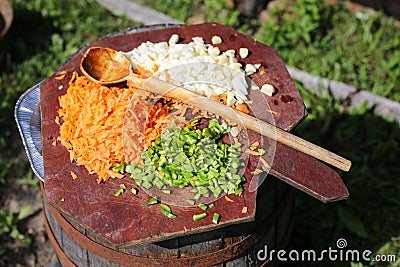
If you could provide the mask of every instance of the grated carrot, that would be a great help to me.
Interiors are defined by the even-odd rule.
[[[150,71],[144,68],[139,65],[137,65],[135,69],[135,73],[139,74],[140,75],[151,76],[153,73]]]
[[[221,99],[224,104],[228,103],[227,102],[227,93],[225,92],[221,94]]]
[[[135,88],[129,88],[109,87],[89,81],[86,77],[80,76],[75,72],[69,83],[69,87],[66,94],[59,97],[60,108],[58,111],[59,116],[62,121],[60,128],[60,135],[58,138],[62,145],[68,149],[71,161],[77,162],[75,164],[85,166],[89,173],[98,175],[97,182],[107,181],[111,176],[121,178],[122,175],[111,170],[114,165],[121,164],[124,160],[122,137],[122,129],[126,110],[136,90]]]
[[[218,102],[220,102],[221,99],[217,96],[216,95],[212,95],[208,98],[210,98]]]
[[[224,197],[226,201],[230,202],[234,202],[234,200],[233,200],[226,195]]]
[[[279,112],[269,109],[267,109],[266,112],[268,112],[274,115],[277,115],[278,113]]]
[[[237,110],[247,114],[251,114],[250,113],[247,103],[240,103],[236,104],[231,106],[231,107]],[[227,95],[226,93],[222,93],[222,94],[218,96],[216,95],[210,95],[209,98],[221,103],[226,104],[227,104]],[[203,90],[203,95],[205,94]]]
[[[236,104],[234,107],[235,109],[240,111],[246,114],[250,114],[250,112],[246,104]]]
[[[145,136],[146,134],[145,143],[145,148],[148,148],[154,140],[158,139],[161,135],[165,125],[168,121],[167,117],[171,111],[176,107],[176,101],[169,99],[168,100],[164,98],[164,101],[160,101],[155,104],[150,113],[148,119],[146,123]]]
[[[251,174],[256,175],[257,175],[263,172],[263,171],[259,169],[255,169],[255,170],[251,172]]]
[[[72,177],[74,180],[77,179],[78,179],[78,177],[72,170],[70,173]]]
[[[54,78],[57,80],[61,80],[65,78],[66,76],[66,71],[62,71],[59,75]]]
[[[247,150],[246,148],[245,153],[247,153],[251,155],[260,156],[260,153],[259,152],[248,149]]]
[[[256,148],[259,146],[259,142],[257,141],[256,141],[249,146]]]

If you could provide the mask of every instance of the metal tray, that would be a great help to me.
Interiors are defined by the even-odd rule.
[[[21,95],[16,104],[14,114],[17,125],[19,131],[31,166],[36,176],[44,183],[44,170],[42,152],[41,122],[40,103],[40,82],[29,89],[23,94]]]

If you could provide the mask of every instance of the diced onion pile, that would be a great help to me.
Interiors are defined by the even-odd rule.
[[[244,103],[248,98],[248,90],[250,83],[246,77],[256,72],[260,65],[247,64],[243,69],[243,65],[236,60],[234,50],[230,50],[221,52],[219,48],[210,44],[206,44],[202,37],[194,37],[190,43],[186,44],[178,44],[179,36],[173,33],[168,42],[160,42],[158,43],[146,42],[131,51],[124,53],[130,60],[134,69],[144,70],[144,73],[152,74],[165,81],[181,85],[187,89],[211,98],[217,96],[225,95],[227,105],[230,106],[240,103]],[[241,48],[239,51],[241,59],[247,57],[248,53],[247,48]],[[212,37],[212,43],[219,43],[223,40],[217,36]],[[253,89],[259,89],[256,85],[252,85]]]

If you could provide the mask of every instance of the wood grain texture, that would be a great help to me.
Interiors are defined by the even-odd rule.
[[[275,179],[269,179],[261,189],[265,197],[256,202],[260,211],[255,221],[239,225],[234,225],[199,234],[190,234],[161,242],[136,245],[124,248],[115,248],[111,249],[85,238],[90,233],[69,220],[50,205],[44,202],[45,220],[49,226],[47,231],[53,245],[58,248],[56,252],[64,266],[73,266],[69,263],[84,267],[91,266],[228,266],[259,266],[264,262],[257,260],[257,252],[268,245],[268,249],[284,248],[291,230],[293,214],[294,198],[293,190],[287,185]],[[256,238],[257,242],[247,241]]]

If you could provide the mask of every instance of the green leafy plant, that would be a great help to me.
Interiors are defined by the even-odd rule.
[[[375,116],[373,108],[368,108],[366,102],[361,108],[351,108],[331,98],[323,99],[319,98],[313,93],[304,89],[301,84],[297,83],[306,105],[309,113],[308,117],[294,129],[294,133],[303,138],[326,148],[352,160],[353,166],[349,173],[340,173],[351,195],[348,200],[326,204],[321,203],[301,193],[296,194],[295,225],[290,243],[290,248],[297,249],[313,249],[321,251],[329,246],[335,246],[337,238],[346,238],[349,248],[361,250],[369,249],[376,255],[380,253],[398,255],[400,243],[398,236],[399,230],[398,226],[400,203],[398,196],[400,189],[400,169],[397,162],[400,151],[400,128],[397,123],[390,120],[386,120]],[[377,262],[363,263],[328,262],[325,266],[381,266]],[[383,266],[399,266],[398,262],[389,262]],[[310,263],[310,266],[321,266],[321,263]]]
[[[273,45],[278,50],[290,48],[291,49],[295,49],[300,46],[307,46],[320,39],[322,35],[327,33],[333,26],[331,23],[334,15],[339,12],[340,8],[339,6],[332,6],[327,4],[323,1],[313,0],[299,0],[292,3],[290,1],[282,2],[273,9],[269,11],[271,18],[264,23],[262,30],[259,36],[263,42],[269,45]]]
[[[22,156],[23,148],[13,115],[15,104],[18,98],[23,92],[37,83],[53,74],[68,58],[90,42],[105,35],[131,27],[137,26],[141,24],[128,21],[124,16],[116,16],[100,6],[95,0],[75,1],[69,0],[65,1],[43,0],[10,0],[14,11],[14,18],[12,26],[7,34],[11,43],[8,49],[4,52],[0,66],[0,171],[0,187],[2,196],[1,202],[9,192],[11,187],[26,186],[31,190],[39,190],[38,181],[31,170],[25,173],[29,164],[26,158]],[[24,233],[24,225],[30,207],[26,206],[18,213],[7,208],[0,210],[0,231],[2,242],[10,238],[29,246],[31,242],[31,236]],[[1,244],[5,246],[10,245],[10,250],[17,249],[16,244]]]
[[[33,173],[32,169],[29,169],[27,174],[26,177],[19,179],[15,181],[16,185],[20,186],[24,186],[24,185],[28,186],[34,191],[38,191],[40,187],[39,186],[39,180]]]
[[[192,17],[197,15],[200,13],[197,11],[202,10],[200,14],[204,15],[204,20],[209,21],[218,22],[230,26],[239,26],[239,21],[240,11],[236,9],[234,3],[224,0],[171,0],[165,1],[149,0],[151,1],[138,0],[137,2],[154,9],[171,17],[180,21],[185,22]]]
[[[147,1],[141,0],[135,1],[141,4],[152,8],[162,13],[167,14],[171,17],[181,22],[185,22],[187,18],[194,15],[196,11],[200,4],[200,0],[169,0],[163,1],[151,0]]]
[[[13,210],[11,209],[7,211],[3,210],[0,210],[0,235],[8,235],[12,238],[20,241],[25,245],[30,245],[31,241],[31,238],[21,233],[20,229],[18,227],[19,222],[21,221],[28,216],[31,209],[31,206],[27,205],[29,206],[25,206],[18,212],[20,213],[15,214]]]
[[[235,9],[234,5],[230,4],[226,1],[222,0],[204,0],[206,20],[209,21],[213,21],[218,22],[225,25],[233,27],[235,26],[239,26],[239,21],[240,11],[236,9]]]
[[[4,185],[6,183],[6,179],[5,178],[8,172],[12,166],[12,163],[10,162],[0,162],[0,185]]]
[[[286,1],[272,9],[268,11],[270,19],[266,21],[257,35],[257,39],[277,49],[286,63],[319,76],[351,84],[358,88],[364,89],[400,102],[400,89],[398,82],[400,75],[400,33],[399,26],[393,18],[386,17],[383,13],[378,12],[374,14],[352,13],[347,9],[344,1],[332,6],[325,1],[311,0],[300,0],[298,1]]]

